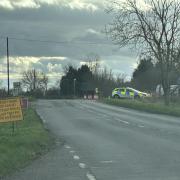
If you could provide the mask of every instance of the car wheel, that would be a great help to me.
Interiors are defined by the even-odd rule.
[[[140,97],[141,96],[137,95],[133,98],[136,99],[140,99]]]
[[[114,95],[115,100],[116,99],[119,99],[119,96],[118,95]]]

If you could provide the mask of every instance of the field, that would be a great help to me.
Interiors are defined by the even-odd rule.
[[[169,106],[165,106],[163,102],[164,101],[159,100],[149,99],[136,100],[122,99],[114,99],[104,98],[106,99],[102,99],[99,101],[108,104],[122,107],[129,108],[142,111],[154,113],[161,114],[170,115],[180,117],[180,104],[178,101],[170,104]]]
[[[45,153],[52,147],[54,143],[54,139],[52,135],[46,130],[44,128],[40,118],[39,117],[33,109],[28,109],[23,112],[24,114],[24,120],[19,122],[15,124],[15,131],[13,134],[12,129],[12,123],[0,124],[0,174],[0,178],[13,172],[25,166],[29,163],[34,159],[40,156]]]

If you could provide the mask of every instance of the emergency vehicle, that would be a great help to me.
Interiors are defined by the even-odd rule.
[[[143,92],[137,90],[129,87],[124,87],[120,88],[115,88],[112,92],[112,97],[115,98],[132,98],[137,99],[147,97],[151,96],[150,95],[150,94]]]

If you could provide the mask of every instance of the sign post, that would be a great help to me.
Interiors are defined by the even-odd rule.
[[[8,99],[1,99],[0,102],[0,123],[12,122],[12,128],[14,134],[15,123],[14,125],[14,123],[18,121],[23,120],[23,115],[21,105],[20,98],[10,98]]]

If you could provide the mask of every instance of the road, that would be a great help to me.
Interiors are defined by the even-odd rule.
[[[46,157],[27,168],[22,172],[16,175],[18,180],[37,180],[54,180],[58,179],[65,180],[112,180],[180,180],[180,119],[168,116],[151,114],[102,104],[94,101],[76,100],[41,100],[37,102],[37,110],[46,125],[56,136],[65,141],[63,147],[56,150]]]

